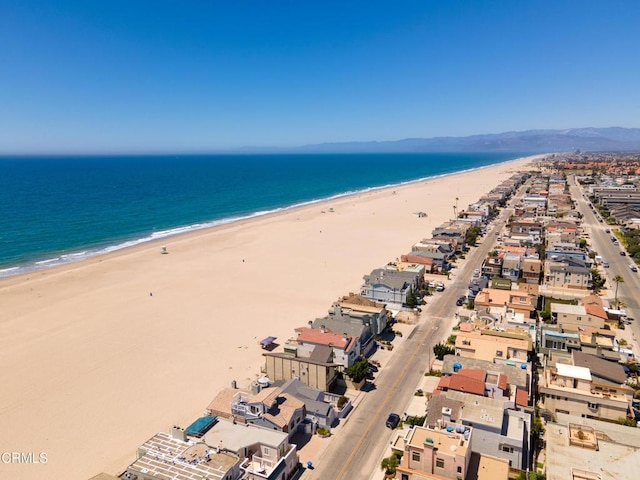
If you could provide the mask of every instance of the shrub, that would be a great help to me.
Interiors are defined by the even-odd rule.
[[[330,434],[330,429],[323,427],[318,427],[316,431],[317,434],[320,435],[326,435]]]
[[[455,352],[454,348],[451,347],[444,344],[439,343],[435,345],[434,344],[433,351],[435,355],[438,360],[443,360],[444,356],[450,354],[454,354]]]
[[[345,405],[348,401],[347,397],[345,397],[344,395],[338,398],[337,405],[338,409],[341,410]]]

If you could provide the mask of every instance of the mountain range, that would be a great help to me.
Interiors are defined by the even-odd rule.
[[[576,128],[561,130],[550,129],[475,135],[463,137],[410,138],[394,141],[349,142],[313,144],[287,149],[290,153],[398,153],[421,152],[517,152],[536,153],[580,151],[640,151],[640,128],[608,127],[610,128]]]

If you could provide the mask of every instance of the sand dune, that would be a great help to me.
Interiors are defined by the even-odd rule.
[[[452,216],[456,196],[461,208],[477,199],[531,160],[522,159],[484,169],[350,197],[236,224],[163,240],[170,254],[161,256],[159,244],[148,244],[71,265],[0,281],[0,385],[0,444],[3,452],[47,453],[47,464],[0,464],[0,477],[28,479],[57,478],[87,478],[101,471],[118,474],[135,456],[136,447],[157,431],[169,429],[172,424],[186,425],[199,416],[218,390],[235,379],[241,387],[257,376],[263,363],[258,340],[272,334],[282,341],[293,335],[293,328],[325,314],[336,297],[358,290],[363,275],[408,251],[413,242],[430,236],[431,229]],[[429,217],[417,218],[416,211],[426,211]]]

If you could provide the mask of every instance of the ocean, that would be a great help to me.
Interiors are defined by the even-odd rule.
[[[0,278],[74,261],[176,234],[226,223],[339,196],[477,168],[525,156],[519,153],[439,154],[312,154],[140,156],[0,157]]]

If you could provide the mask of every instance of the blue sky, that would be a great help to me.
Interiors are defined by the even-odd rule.
[[[0,1],[0,153],[61,152],[165,152],[206,151],[247,146],[290,146],[325,142],[391,140],[413,137],[456,136],[541,128],[600,127],[640,127],[640,4],[637,0],[469,1],[458,0],[380,1],[173,1]]]

